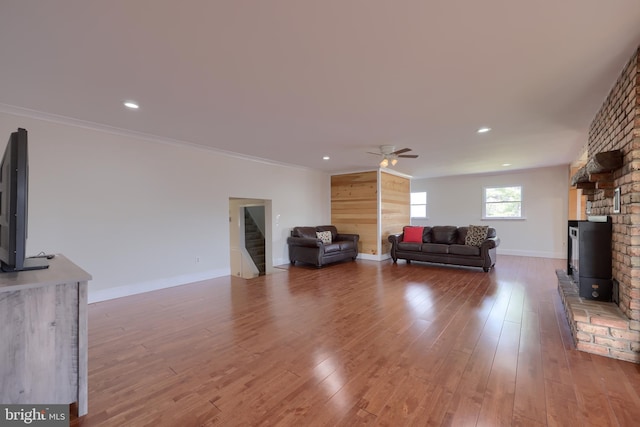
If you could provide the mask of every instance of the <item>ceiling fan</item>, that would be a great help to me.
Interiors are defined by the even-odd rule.
[[[366,152],[369,154],[377,155],[383,157],[379,164],[382,167],[386,167],[390,164],[394,167],[397,163],[399,158],[417,158],[419,155],[411,154],[403,154],[413,150],[409,148],[406,148],[395,150],[395,146],[391,145],[380,145],[380,152]]]

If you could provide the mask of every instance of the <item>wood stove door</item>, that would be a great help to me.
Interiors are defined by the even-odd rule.
[[[579,293],[580,297],[591,300],[594,300],[610,302],[612,299],[612,286],[613,288],[612,280],[608,279],[604,279],[584,277],[579,277]]]

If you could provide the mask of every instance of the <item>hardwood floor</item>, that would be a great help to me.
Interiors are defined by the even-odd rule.
[[[89,414],[81,421],[83,426],[315,425],[448,426],[636,426],[640,421],[640,366],[575,351],[557,290],[556,269],[564,267],[562,260],[501,256],[495,269],[486,274],[479,269],[446,267],[431,264],[358,261],[333,265],[322,269],[286,266],[276,273],[250,280],[228,277],[89,305]]]

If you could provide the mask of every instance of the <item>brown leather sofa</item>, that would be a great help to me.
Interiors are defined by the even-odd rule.
[[[402,233],[389,235],[388,240],[392,244],[391,253],[394,264],[399,259],[405,259],[409,264],[412,260],[436,263],[452,264],[464,266],[481,267],[487,273],[496,263],[496,248],[500,245],[500,240],[496,235],[496,229],[489,227],[487,231],[487,238],[478,246],[465,244],[468,227],[444,226],[425,226],[422,235],[422,242],[403,242],[405,226]]]
[[[356,260],[358,253],[358,247],[359,235],[355,234],[341,234],[337,232],[337,228],[332,225],[327,225],[323,226],[306,226],[294,227],[291,232],[291,236],[287,239],[290,263],[293,264],[300,262],[312,264],[319,268],[326,264],[349,259]],[[328,230],[331,234],[331,243],[325,243],[317,237],[317,232],[323,232]]]

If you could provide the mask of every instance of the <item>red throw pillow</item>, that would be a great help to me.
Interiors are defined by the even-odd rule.
[[[420,227],[414,226],[416,227],[404,227],[404,233],[403,242],[409,242],[422,243],[423,231],[424,227]]]

